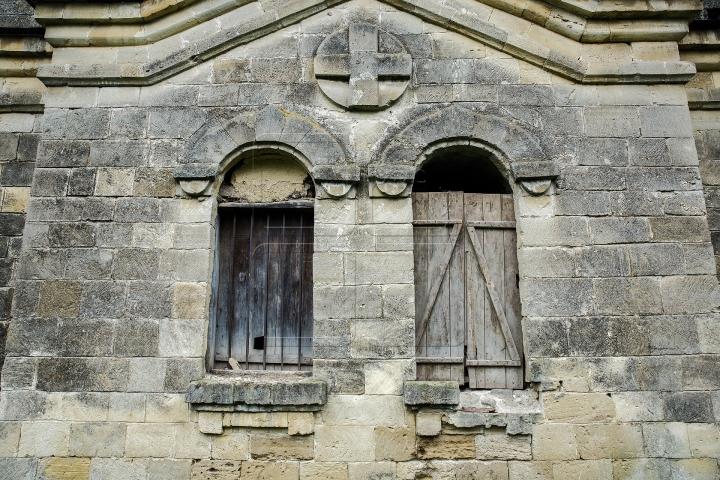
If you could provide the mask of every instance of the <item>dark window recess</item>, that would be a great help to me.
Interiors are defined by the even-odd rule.
[[[226,368],[230,358],[234,358],[244,370],[310,370],[312,363],[312,333],[313,329],[312,296],[313,214],[312,208],[227,208],[219,208],[219,259],[216,298],[214,349],[214,369]]]

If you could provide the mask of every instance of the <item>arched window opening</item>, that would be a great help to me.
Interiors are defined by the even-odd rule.
[[[417,174],[413,190],[416,313],[416,358],[418,379],[455,381],[470,388],[523,388],[523,351],[519,293],[514,205],[509,184],[492,161],[474,152],[456,149],[434,155]]]
[[[461,145],[441,150],[434,153],[417,172],[413,188],[413,192],[436,192],[459,191],[466,193],[511,194],[511,189],[509,183],[494,163],[486,156],[475,150],[469,150]]]
[[[315,192],[313,181],[301,163],[285,152],[269,149],[246,152],[226,174],[218,194],[218,245],[213,338],[210,362],[211,369],[304,371],[311,369],[313,320],[312,307],[313,205]]]

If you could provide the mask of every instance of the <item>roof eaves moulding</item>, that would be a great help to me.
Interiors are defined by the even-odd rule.
[[[167,39],[162,49],[154,51],[153,44],[147,47],[150,60],[142,63],[114,63],[98,64],[82,63],[41,65],[37,76],[47,85],[148,85],[156,83],[232,49],[289,26],[346,0],[294,0],[283,4],[274,10],[262,2],[252,2],[219,17],[214,22],[214,31],[208,33],[207,24],[185,31],[175,47]],[[621,64],[587,63],[570,54],[552,48],[552,38],[543,44],[528,37],[499,27],[492,23],[488,7],[473,0],[453,0],[455,7],[433,0],[383,0],[387,4],[477,41],[570,80],[587,83],[684,83],[690,80],[696,71],[692,64],[681,62],[629,62]],[[575,45],[580,52],[580,44],[571,40]]]
[[[664,2],[650,2],[643,0],[618,0],[609,5],[590,0],[438,0],[432,0],[441,8],[455,9],[459,7],[490,12],[494,9],[511,14],[577,41],[590,42],[670,41],[683,39],[688,30],[688,24],[702,8],[699,0],[676,0]],[[46,39],[54,46],[146,45],[156,42],[251,2],[252,0],[167,0],[154,3],[152,11],[148,2],[118,3],[38,3],[36,19],[47,28]],[[259,4],[263,10],[272,10],[272,1],[260,0]],[[144,15],[144,8],[153,15]]]

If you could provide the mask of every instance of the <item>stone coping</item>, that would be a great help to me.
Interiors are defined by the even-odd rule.
[[[319,411],[326,402],[327,396],[327,387],[326,382],[312,378],[307,372],[243,372],[234,375],[213,373],[202,379],[191,383],[186,394],[186,400],[194,410],[226,412],[237,411]]]
[[[411,407],[434,406],[455,406],[459,405],[460,393],[458,382],[447,381],[406,381],[404,387],[404,404]]]

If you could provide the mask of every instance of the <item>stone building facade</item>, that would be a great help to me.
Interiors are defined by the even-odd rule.
[[[714,1],[476,0],[147,0],[120,3],[35,1],[34,19],[25,2],[13,0],[0,5],[0,240],[0,321],[4,350],[0,397],[0,477],[12,479],[614,479],[716,479],[720,473],[720,305],[716,261],[720,251],[720,52]],[[498,340],[472,359],[466,351],[479,346],[460,334],[459,354],[426,353],[435,363],[427,370],[417,346],[441,315],[432,309],[460,294],[449,285],[458,278],[462,289],[476,280]],[[272,257],[268,240],[259,267],[232,270],[255,233],[242,222],[266,218],[265,235],[288,232],[277,245],[302,245],[298,276],[288,277],[291,253]],[[296,326],[305,333],[269,335],[269,304],[297,308]],[[430,225],[447,236],[429,246],[427,290],[419,286],[418,228]],[[473,231],[506,229],[501,269],[487,242],[477,247]],[[261,335],[236,306],[266,299]],[[422,219],[421,193],[446,195],[445,212]],[[454,270],[449,238],[462,239],[466,260],[462,271]],[[469,220],[470,195],[483,195],[485,218]],[[453,217],[452,193],[464,191],[465,213]],[[305,212],[298,239],[289,241],[299,210]],[[483,372],[485,388],[470,387],[472,371]],[[509,207],[493,218],[493,194]],[[282,227],[269,228],[276,212],[282,211]],[[506,387],[488,378],[499,373]]]

